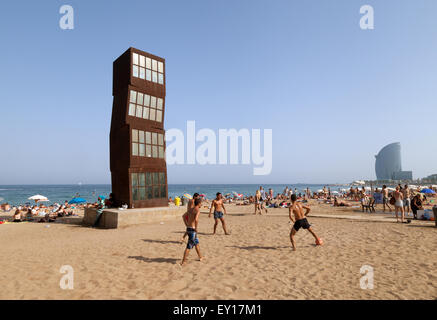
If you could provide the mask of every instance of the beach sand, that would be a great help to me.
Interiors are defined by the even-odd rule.
[[[163,223],[146,224],[111,230],[92,229],[70,224],[25,223],[0,225],[1,256],[0,299],[437,299],[437,240],[434,222],[413,222],[409,224],[396,224],[390,215],[374,214],[362,214],[355,208],[336,208],[312,201],[313,210],[308,219],[325,243],[322,247],[315,247],[313,237],[303,229],[296,235],[297,251],[292,253],[289,238],[288,209],[269,209],[268,215],[252,216],[253,206],[227,205],[229,215],[225,216],[232,235],[225,236],[220,226],[217,235],[212,236],[213,219],[207,217],[207,210],[203,208],[199,226],[200,248],[206,259],[200,263],[194,250],[190,254],[187,265],[183,267],[179,266],[185,246],[178,242],[184,231],[182,220],[167,221]],[[74,270],[74,290],[62,290],[59,285],[62,275],[59,268],[69,264]],[[374,271],[374,289],[360,289],[360,268],[364,265],[372,266]],[[372,216],[379,217],[378,221],[362,220]]]

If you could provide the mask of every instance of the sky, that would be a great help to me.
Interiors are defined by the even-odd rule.
[[[112,62],[131,46],[166,59],[166,100],[165,129],[177,128],[184,131],[188,120],[196,120],[196,128],[225,129],[273,129],[272,169],[269,175],[253,176],[253,165],[168,165],[168,182],[185,184],[206,183],[346,183],[358,179],[375,179],[374,156],[388,143],[401,142],[403,170],[412,170],[415,179],[437,173],[436,125],[437,119],[437,2],[433,0],[331,0],[274,0],[100,1],[96,0],[28,1],[0,1],[0,135],[1,139],[0,184],[87,184],[110,183],[109,156],[109,136],[112,105]],[[66,3],[74,8],[74,30],[64,30],[59,27],[60,7]],[[374,8],[374,30],[362,30],[359,24],[363,4]]]

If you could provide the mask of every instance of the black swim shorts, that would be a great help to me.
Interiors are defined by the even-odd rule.
[[[310,228],[310,225],[306,218],[302,218],[304,219],[296,220],[293,227],[296,231],[299,231],[300,228],[306,229]]]

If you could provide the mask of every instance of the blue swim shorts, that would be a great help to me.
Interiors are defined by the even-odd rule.
[[[195,229],[189,227],[188,229],[187,227],[188,240],[187,245],[187,249],[191,249],[200,243],[197,237],[197,233],[195,230]]]
[[[215,211],[214,214],[214,219],[219,219],[223,218],[223,212],[219,211]]]

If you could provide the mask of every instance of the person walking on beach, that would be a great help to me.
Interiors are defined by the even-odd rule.
[[[395,204],[395,213],[397,221],[398,222],[399,222],[398,213],[399,210],[401,214],[401,223],[404,223],[404,206],[403,195],[398,185],[396,188],[396,191],[394,192]]]
[[[294,237],[301,227],[302,228],[307,230],[312,234],[316,241],[316,245],[322,245],[323,243],[322,239],[318,237],[315,233],[311,228],[311,226],[307,220],[306,217],[310,211],[310,207],[305,205],[301,205],[297,200],[296,194],[294,194],[290,197],[292,204],[289,208],[289,218],[294,224],[291,230],[290,235],[290,240],[292,245],[293,251],[296,251],[296,247]],[[303,212],[304,208],[306,211],[305,213]],[[293,213],[295,218],[293,220]]]
[[[263,210],[264,208],[266,215],[268,212],[266,205],[267,196],[265,191],[261,185],[259,189],[261,195],[260,202],[260,210]]]
[[[204,260],[200,252],[199,241],[197,235],[197,229],[198,221],[200,213],[201,200],[198,196],[198,198],[194,199],[193,206],[188,210],[187,214],[188,218],[187,227],[186,231],[188,235],[188,240],[186,249],[185,249],[181,265],[185,264],[190,251],[193,247],[195,248],[199,258],[199,262],[200,261]]]
[[[223,229],[226,235],[230,235],[229,234],[226,229],[226,226],[224,218],[224,214],[226,214],[226,210],[223,202],[222,195],[219,191],[216,195],[216,199],[213,200],[210,208],[209,217],[211,217],[212,208],[214,207],[214,219],[215,221],[213,235],[215,235],[219,219],[220,220],[222,224]]]
[[[189,200],[187,206],[187,210],[182,216],[183,221],[186,227],[188,227],[188,211],[192,208],[194,207],[194,201],[200,197],[198,193],[194,193],[193,198]],[[188,236],[188,234],[189,233],[185,232],[181,240],[181,243],[183,243],[186,236]],[[197,224],[196,225],[195,227],[197,231]]]
[[[388,208],[390,213],[392,210],[389,204],[389,192],[386,185],[383,185],[382,191],[383,203],[383,212],[387,211],[386,210],[386,205]]]
[[[255,199],[255,210],[254,215],[258,214],[257,213],[257,209],[258,211],[259,209],[260,215],[262,215],[261,206],[260,207],[261,199],[261,194],[259,190],[256,190]]]

